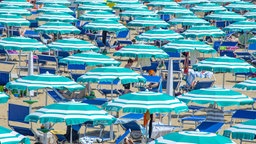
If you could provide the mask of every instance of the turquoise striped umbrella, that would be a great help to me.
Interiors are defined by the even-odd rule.
[[[191,102],[191,103],[204,104],[216,104],[221,107],[233,106],[252,105],[254,102],[255,101],[251,98],[245,95],[235,91],[227,89],[219,88],[213,87],[215,88],[210,88],[204,89],[194,90],[177,97],[180,100],[186,103],[187,104]]]
[[[75,125],[84,123],[90,121],[92,121],[94,125],[98,125],[101,124],[105,125],[109,125],[113,124],[116,120],[116,118],[112,116],[105,111],[101,109],[96,106],[87,104],[85,103],[72,102],[68,102],[66,103],[57,103],[49,105],[35,111],[36,112],[30,113],[27,117],[26,115],[25,121],[30,122],[35,122],[40,121],[40,123],[44,123],[43,124],[48,122],[55,123],[65,122],[67,126],[68,125]]]
[[[249,43],[255,43],[256,41],[256,37],[252,37],[254,38],[249,39]]]
[[[129,57],[142,58],[149,58],[153,57],[158,58],[167,58],[170,56],[161,49],[155,46],[150,45],[138,44],[132,44],[134,45],[129,45],[122,48],[121,50],[114,52],[113,56]]]
[[[25,144],[30,144],[30,139],[14,131],[1,126],[0,127],[0,143],[3,144],[16,144],[20,143]]]
[[[159,27],[157,28],[162,27],[169,27],[169,24],[157,17],[139,17],[134,20],[128,23],[127,26],[134,27]]]
[[[163,14],[174,15],[178,14],[179,15],[191,15],[194,13],[188,9],[185,8],[180,6],[172,6],[170,7],[166,7],[158,12],[158,14]]]
[[[91,22],[83,27],[84,29],[88,30],[99,31],[99,30],[111,32],[115,32],[124,31],[128,30],[125,26],[118,22],[113,20],[99,19],[100,20],[96,20],[92,22]]]
[[[99,48],[90,43],[90,42],[79,39],[71,38],[67,39],[61,39],[56,41],[49,44],[48,45],[49,48],[51,49],[65,51],[72,51],[76,50],[85,51],[90,51],[90,50],[94,51],[98,51],[99,49]]]
[[[115,6],[111,7],[115,10],[129,10],[130,8],[130,10],[134,9],[143,8],[148,8],[146,6],[141,3],[137,2],[135,3],[117,3]]]
[[[243,122],[239,124],[237,124],[233,126],[230,128],[224,130],[223,135],[227,137],[229,137],[233,139],[237,139],[241,140],[241,144],[243,140],[249,140],[253,141],[255,139],[256,133],[256,129],[255,124],[256,126],[256,120],[249,120],[244,122]]]
[[[13,50],[32,51],[36,50],[45,51],[49,50],[45,45],[35,39],[33,39],[25,37],[7,37],[9,38],[4,38],[0,40],[0,48],[2,48],[8,50]]]
[[[251,19],[255,19],[256,17],[256,12],[252,11],[253,12],[248,12],[243,15],[244,16],[247,18]]]
[[[239,32],[244,31],[248,32],[246,31],[251,31],[256,29],[256,22],[246,21],[238,21],[240,22],[236,22],[231,24],[223,29],[225,31],[235,31]]]
[[[238,1],[236,2],[230,3],[229,5],[225,6],[226,8],[232,10],[232,9],[237,10],[247,10],[245,11],[255,10],[256,9],[256,5],[250,2]]]
[[[13,6],[3,6],[2,8],[1,6],[0,13],[1,14],[11,14],[18,15],[27,16],[31,15],[31,12],[26,9],[22,8],[23,7]]]
[[[256,90],[256,78],[252,78],[248,80],[243,81],[245,82],[236,83],[233,87],[236,88],[250,90]]]
[[[79,6],[78,9],[78,10],[93,11],[100,11],[98,10],[107,11],[112,11],[112,9],[105,4],[101,3],[94,3],[90,2],[92,3],[87,3]]]
[[[147,5],[147,6],[154,7],[163,7],[174,6],[178,6],[179,4],[175,2],[171,1],[153,1],[148,4]]]
[[[0,103],[6,103],[9,99],[10,98],[6,93],[2,92],[0,92]],[[0,139],[0,141],[1,141],[1,140]]]
[[[123,84],[131,83],[146,82],[146,80],[144,77],[130,69],[121,67],[109,66],[111,67],[101,67],[93,69],[87,72],[83,75],[79,77],[77,81],[80,82],[87,82],[91,83],[104,82],[113,82],[116,80],[121,80],[119,81]]]
[[[183,38],[184,37],[179,34],[171,30],[161,29],[152,29],[154,30],[149,30],[137,36],[136,37],[137,40],[142,41],[140,40],[145,41],[153,41],[157,40],[164,41],[164,40],[168,41],[172,41],[174,40]]]
[[[205,20],[193,15],[186,15],[184,16],[183,16],[169,20],[171,21],[168,22],[172,25],[182,24],[184,26],[199,25],[207,25],[210,23]]]
[[[36,1],[36,4],[56,4],[67,5],[71,4],[71,2],[67,0],[40,0]]]
[[[193,131],[183,131],[181,132],[176,132],[170,133],[161,137],[160,137],[154,141],[149,143],[150,144],[217,144],[215,143],[222,144],[237,144],[228,138],[214,133],[205,132]]]
[[[24,0],[5,0],[1,2],[0,1],[0,6],[18,6],[26,8],[30,8],[34,6],[31,4],[31,3]]]
[[[183,0],[180,2],[178,3],[182,5],[187,4],[194,4],[207,3],[210,1],[208,0]]]
[[[190,8],[191,11],[198,12],[203,12],[218,11],[225,11],[226,9],[226,8],[220,5],[213,3],[202,3],[204,4],[199,4],[194,7]]]
[[[62,12],[70,14],[72,14],[75,12],[73,11],[69,8],[67,6],[56,4],[49,4],[51,5],[46,5],[43,7],[39,9],[38,8],[38,12]]]
[[[210,0],[210,2],[215,3],[228,3],[241,1],[239,0]]]
[[[112,58],[105,55],[103,55],[99,53],[91,52],[86,52],[88,53],[83,53],[75,54],[71,56],[65,57],[67,58],[60,59],[60,62],[63,63],[81,64],[85,64],[84,63],[88,66],[99,66],[97,65],[104,66],[112,66],[110,65],[119,66],[120,64],[120,62]]]
[[[62,22],[48,22],[35,29],[35,31],[43,33],[49,33],[66,34],[79,34],[80,32],[80,30],[76,28],[76,27],[71,24]]]
[[[133,3],[137,3],[139,1],[137,0],[128,0],[130,1],[124,0],[107,0],[107,2],[114,3],[130,3],[128,2]]]
[[[174,41],[173,41],[163,46],[162,49],[167,52],[188,52],[196,50],[202,53],[215,53],[216,51],[209,45],[203,42],[196,40],[176,40]]]
[[[228,11],[219,11],[221,12],[216,12],[212,14],[208,15],[205,17],[203,18],[210,20],[208,19],[212,20],[227,21],[242,21],[247,19],[245,17],[234,12]]]
[[[225,32],[224,32],[220,29],[214,26],[206,25],[202,25],[204,26],[194,26],[188,29],[183,33],[182,33],[185,37],[200,38],[207,36],[214,37],[222,37],[226,35]]]
[[[71,91],[74,91],[84,89],[84,88],[82,85],[78,84],[75,82],[66,77],[62,76],[45,73],[46,74],[32,75],[23,77],[7,83],[6,86],[7,89],[27,90],[29,91],[31,90],[35,90],[48,88],[57,89],[67,89]]]
[[[29,26],[30,24],[30,22],[24,18],[20,16],[11,14],[0,14],[0,24],[8,26]]]
[[[124,11],[119,14],[120,16],[133,17],[143,17],[147,16],[147,17],[149,16],[154,17],[158,16],[157,14],[152,11],[151,11],[146,8],[139,8],[135,9],[129,9]]]
[[[91,0],[75,0],[75,2],[73,3],[78,4],[85,4],[90,3],[93,1]],[[94,3],[105,3],[105,0],[93,0]]]
[[[178,113],[183,112],[188,110],[188,108],[186,104],[180,101],[176,98],[172,96],[162,93],[158,93],[146,91],[142,91],[140,92],[125,94],[123,95],[118,98],[112,100],[111,102],[105,103],[104,108],[109,111],[119,111],[122,109],[124,113],[130,112],[135,113],[146,113],[148,110],[150,114],[156,113],[164,113],[173,112]]]
[[[93,12],[88,12],[85,14],[79,17],[80,20],[88,21],[100,19],[107,19],[114,20],[118,21],[119,17],[112,13],[107,11],[91,11]]]
[[[71,15],[67,13],[59,12],[47,12],[43,14],[38,16],[36,19],[38,21],[50,21],[55,22],[53,21],[68,22],[72,22],[79,21],[76,18]]]

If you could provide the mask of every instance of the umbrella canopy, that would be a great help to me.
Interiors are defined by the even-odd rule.
[[[191,15],[194,13],[188,9],[185,8],[180,6],[170,6],[172,7],[167,7],[159,11],[158,14],[167,14],[172,15],[176,14],[185,15]]]
[[[256,17],[256,12],[255,12],[251,11],[253,12],[248,12],[243,15],[244,16],[247,18],[251,19],[255,19]]]
[[[205,19],[215,20],[224,21],[242,21],[247,19],[243,16],[231,11],[218,11],[220,12],[216,12],[212,14],[206,16]]]
[[[170,20],[169,23],[173,25],[182,24],[184,26],[199,25],[207,25],[210,23],[205,20],[193,15],[186,15],[184,16],[183,16],[176,18]]]
[[[154,7],[163,7],[174,6],[178,6],[179,4],[175,2],[171,1],[154,1],[150,2],[147,6]]]
[[[35,90],[47,88],[63,89],[67,89],[71,91],[80,90],[85,88],[81,85],[80,85],[66,77],[62,76],[45,73],[46,74],[32,75],[23,77],[7,83],[6,88],[8,89],[27,90]]]
[[[152,41],[159,40],[164,41],[164,40],[168,41],[172,41],[174,40],[183,38],[183,36],[179,35],[181,34],[175,32],[171,30],[161,29],[152,29],[154,30],[149,30],[137,36],[136,35],[136,39],[140,41],[140,40],[147,41]]]
[[[133,45],[129,45],[122,48],[121,50],[114,52],[113,56],[129,57],[148,58],[154,57],[157,58],[169,58],[169,55],[166,53],[161,49],[155,46],[142,44],[131,44]]]
[[[253,4],[253,3],[242,1],[236,1],[238,2],[234,2],[224,7],[228,8],[226,9],[230,9],[233,10],[231,9],[238,10],[247,10],[245,11],[255,10],[256,9],[256,5]]]
[[[109,66],[113,65],[118,66],[120,65],[120,62],[112,58],[105,55],[99,54],[101,53],[89,52],[85,52],[87,53],[83,53],[75,54],[71,56],[65,57],[67,58],[60,59],[60,62],[63,63],[81,64],[86,64],[88,66],[96,66],[100,65],[105,66]]]
[[[216,52],[211,46],[203,42],[196,40],[177,40],[173,41],[163,46],[162,49],[167,52],[189,52],[195,50],[196,50],[202,53],[212,53]]]
[[[39,0],[35,2],[37,3],[35,4],[56,4],[67,5],[71,4],[71,2],[67,0],[53,0],[55,1],[49,0]]]
[[[77,0],[73,3],[78,4],[85,4],[90,3],[93,1],[91,0]],[[105,0],[93,0],[94,3],[104,3],[107,1]]]
[[[41,21],[53,21],[68,22],[73,22],[77,21],[77,19],[71,15],[67,13],[59,12],[47,12],[43,14],[38,16],[36,19],[36,20]]]
[[[151,144],[169,144],[173,143],[178,144],[214,144],[218,143],[219,144],[236,144],[229,139],[229,138],[213,133],[206,132],[190,131],[181,131],[183,132],[178,132],[170,133],[161,137],[150,143]]]
[[[177,97],[179,99],[187,104],[191,102],[193,103],[202,104],[216,104],[221,107],[232,106],[251,105],[254,103],[254,100],[251,98],[238,92],[232,90],[220,88],[206,88],[208,89],[204,89],[194,90]]]
[[[70,39],[61,39],[56,41],[49,44],[48,45],[48,46],[50,49],[66,51],[72,51],[76,50],[85,51],[90,51],[90,50],[94,51],[98,51],[100,49],[89,42],[84,40],[72,38],[68,38]]]
[[[253,37],[249,39],[249,43],[255,43],[256,41],[256,37]]]
[[[0,6],[18,6],[26,8],[30,8],[34,6],[29,2],[22,0],[5,0],[1,2],[0,1]]]
[[[135,2],[137,3],[118,3],[113,7],[111,7],[115,10],[128,10],[131,9],[129,10],[133,9],[144,8],[148,8],[146,6],[139,2]]]
[[[241,1],[239,0],[210,0],[210,2],[215,3],[228,3]]]
[[[96,83],[100,81],[101,82],[112,82],[116,80],[120,80],[122,84],[132,83],[145,82],[146,82],[146,79],[139,74],[130,69],[121,67],[110,66],[112,67],[102,67],[96,68],[87,72],[83,75],[78,78],[78,82],[89,82]]]
[[[96,106],[87,104],[85,103],[72,102],[68,102],[66,103],[57,103],[46,106],[43,108],[39,109],[34,112],[29,114],[30,115],[26,116],[25,121],[34,122],[40,121],[40,123],[45,123],[50,122],[54,123],[65,122],[67,126],[68,125],[75,125],[84,123],[88,121],[92,121],[94,125],[102,124],[105,125],[109,125],[113,124],[116,120],[116,118],[110,115],[105,111],[101,109]]]
[[[232,87],[236,88],[250,90],[256,90],[256,78],[251,78],[253,79],[246,80],[243,82],[237,83]]]
[[[111,32],[115,32],[124,31],[128,30],[125,26],[118,22],[113,20],[99,19],[100,20],[96,20],[92,22],[91,22],[83,27],[84,29],[88,30],[99,31],[99,30]]]
[[[239,72],[241,73],[256,72],[256,68],[251,65],[245,61],[241,59],[231,57],[223,56],[221,57],[208,58],[204,60],[197,63],[198,64],[193,65],[193,69],[199,70],[200,71],[204,70],[209,71],[227,73],[225,72],[230,72],[234,73]]]
[[[54,4],[49,4],[51,5],[46,5],[43,7],[39,9],[38,8],[38,12],[62,12],[70,14],[72,14],[75,12],[71,10],[71,9],[64,5]]]
[[[137,0],[128,0],[130,1],[124,0],[107,0],[107,2],[114,3],[130,3],[128,2],[133,3],[137,3],[139,1]]]
[[[112,9],[105,4],[101,3],[97,3],[89,2],[91,3],[87,3],[79,6],[78,9],[79,10],[91,11],[95,11],[96,9],[96,11],[100,10],[105,11],[112,11]]]
[[[193,6],[190,10],[192,11],[199,12],[203,12],[218,11],[225,11],[226,9],[226,8],[217,4],[213,3],[202,3],[204,4],[199,4],[194,7]]]
[[[127,26],[134,27],[166,27],[164,28],[169,27],[169,24],[157,17],[139,17],[134,20],[128,23]]]
[[[116,22],[119,18],[119,17],[110,12],[106,11],[91,11],[93,12],[88,12],[85,14],[79,17],[80,20],[88,21],[100,19],[105,19],[116,20]]]
[[[0,14],[11,14],[18,15],[27,16],[31,15],[31,12],[26,9],[23,8],[18,6],[14,6],[10,5],[12,6],[7,6],[1,7],[0,12]]]
[[[238,32],[245,31],[251,31],[256,29],[256,22],[246,21],[239,21],[241,22],[236,22],[231,24],[223,29],[225,31],[234,31],[232,32],[236,31]]]
[[[48,33],[46,34],[50,33],[63,34],[79,34],[80,32],[80,30],[76,28],[76,27],[71,24],[62,22],[50,22],[46,23],[35,29],[35,31],[43,33]]]
[[[35,39],[24,37],[6,37],[8,38],[4,38],[0,40],[0,48],[2,48],[8,50],[17,50],[28,51],[32,51],[36,50],[45,51],[49,50],[45,45]]]
[[[6,93],[2,92],[0,92],[0,103],[3,104],[1,103],[6,103],[9,99],[10,98]],[[0,141],[1,143],[1,139]]]
[[[256,120],[248,120],[250,121],[246,121],[239,124],[237,124],[233,126],[232,127],[225,130],[224,129],[223,135],[227,137],[231,137],[233,139],[237,139],[244,140],[242,139],[249,140],[254,140],[256,135],[255,136],[256,132],[256,126],[255,128],[256,123]]]
[[[157,14],[152,11],[151,11],[146,8],[138,8],[134,9],[129,9],[124,11],[119,14],[120,16],[133,17],[143,17],[148,16],[146,17],[150,16],[153,17],[158,16]]]
[[[16,143],[16,144],[20,143],[25,144],[30,144],[30,139],[16,132],[1,126],[0,127],[0,135],[1,135],[0,139],[0,143],[3,144],[12,144]]]
[[[184,32],[183,34],[185,37],[200,38],[207,36],[214,37],[222,37],[226,35],[225,32],[224,32],[220,29],[214,26],[206,25],[202,25],[204,26],[194,26]]]
[[[180,101],[176,98],[172,96],[162,93],[158,93],[146,91],[142,91],[140,92],[125,94],[111,101],[112,102],[105,103],[104,107],[106,110],[113,111],[119,111],[122,109],[126,114],[126,112],[139,113],[146,113],[148,110],[150,114],[157,113],[157,112],[162,113],[166,113],[174,111],[176,113],[178,113],[183,112],[188,110],[188,108],[186,104]]]
[[[0,14],[0,24],[8,26],[29,26],[30,24],[30,22],[24,18],[20,16],[11,14]]]
[[[178,3],[182,5],[185,4],[194,4],[207,3],[210,1],[208,0],[184,0]]]

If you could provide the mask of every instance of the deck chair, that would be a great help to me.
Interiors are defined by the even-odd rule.
[[[30,23],[29,28],[33,29],[31,28],[37,28],[39,26],[38,21],[34,20],[29,20]]]
[[[52,74],[56,74],[56,69],[49,67],[39,67],[39,74],[43,74],[48,72],[48,73]]]
[[[76,82],[77,82],[77,79],[84,74],[79,74],[70,72],[70,75],[72,79]]]
[[[39,33],[34,31],[35,30],[26,30],[24,34],[24,37],[27,37],[35,39],[39,41],[40,41],[40,37]]]
[[[85,99],[81,102],[84,103],[95,105],[101,106],[105,103],[109,101],[105,98],[96,98],[94,99]]]
[[[256,119],[256,111],[252,110],[238,110],[234,112],[231,118],[231,119],[230,125],[232,126],[235,122],[236,124],[236,122],[237,119],[242,120],[247,120]]]
[[[225,56],[232,57],[236,57],[234,53],[234,51],[228,50],[223,50],[221,51],[220,52],[220,56]]]
[[[215,122],[207,121],[203,121],[201,124],[196,127],[196,131],[197,129],[201,132],[205,132],[216,133],[221,129],[224,124],[224,122]]]
[[[85,71],[86,67],[86,65],[84,64],[67,64],[67,70],[70,72],[79,71],[77,70],[81,71]]]
[[[108,85],[111,86],[112,83],[111,82],[107,82],[101,81],[98,83],[97,89],[101,94],[105,96],[106,99],[107,97],[107,96],[111,95],[111,89],[105,89],[100,86],[104,85]],[[119,96],[123,94],[123,90],[119,89],[113,89],[113,94],[117,96]],[[114,80],[113,83],[113,86],[117,86],[119,84],[119,80]]]
[[[47,94],[53,99],[55,103],[61,102],[65,102],[69,101],[69,100],[63,97],[57,90],[53,89],[54,90],[47,90]]]
[[[159,64],[159,62],[155,61],[157,62],[151,62],[151,66],[146,66],[142,67],[142,70],[145,71],[154,70],[156,73],[157,69],[157,68]]]
[[[6,71],[2,71],[1,69],[0,74],[0,85],[5,85],[11,80],[11,76],[13,75],[11,75],[13,68],[14,70],[15,64],[15,63],[10,62],[0,61],[0,67],[6,66],[7,65],[11,66],[10,69],[6,69]]]
[[[179,86],[181,81],[177,80],[174,80],[173,83],[173,90],[178,90]],[[166,89],[167,87],[167,80],[163,80],[162,83],[162,89]]]
[[[24,120],[25,118],[29,113],[29,107],[20,105],[13,104],[9,103],[8,116],[8,123],[9,127],[10,127],[15,131],[25,136],[35,136],[33,131],[32,130],[29,124],[29,122],[25,122]],[[22,123],[23,125],[27,125],[27,127],[22,127],[14,125],[12,124],[16,122],[17,123]],[[28,128],[29,126],[30,128]]]
[[[126,137],[128,137],[131,132],[131,130],[129,129],[127,130],[126,130],[124,134],[117,138],[116,142],[114,143],[117,144],[123,144]]]
[[[146,82],[153,83],[158,83],[158,87],[156,88],[149,89],[149,91],[158,92],[162,92],[162,80],[161,76],[156,76],[142,75],[146,80]],[[140,90],[146,90],[145,87],[140,87]]]
[[[144,114],[136,113],[129,113],[125,115],[120,117],[120,119],[119,117],[115,123],[116,124],[123,124],[133,121],[138,121],[143,119]]]
[[[194,90],[200,89],[203,88],[208,88],[212,87],[215,81],[213,80],[210,80],[206,81],[197,81],[193,89]]]
[[[249,43],[248,50],[256,50],[256,43],[251,43],[250,45]]]

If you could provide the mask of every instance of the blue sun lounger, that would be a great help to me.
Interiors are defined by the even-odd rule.
[[[197,129],[201,132],[207,132],[216,133],[221,129],[224,124],[224,122],[217,122],[205,121],[203,122],[199,125],[196,127],[196,131]]]

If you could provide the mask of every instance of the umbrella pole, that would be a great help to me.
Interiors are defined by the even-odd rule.
[[[72,138],[73,140],[72,135],[72,124],[70,127],[70,144],[72,144]]]
[[[113,124],[111,124],[110,127],[110,140],[113,140],[114,135],[113,137],[114,134],[113,133]]]
[[[20,74],[21,62],[21,48],[19,51],[19,65],[18,72],[18,76],[20,79]]]
[[[225,82],[225,73],[223,73],[223,81],[222,88],[224,88]]]
[[[47,105],[48,101],[47,103],[48,99],[47,92],[45,89],[46,102],[45,100],[45,106],[47,106]]]
[[[113,98],[113,80],[111,83],[111,101]]]
[[[173,62],[172,58],[169,58],[168,72],[167,83],[167,94],[172,95],[173,95]],[[169,112],[168,115],[168,125],[171,125],[171,112]]]

